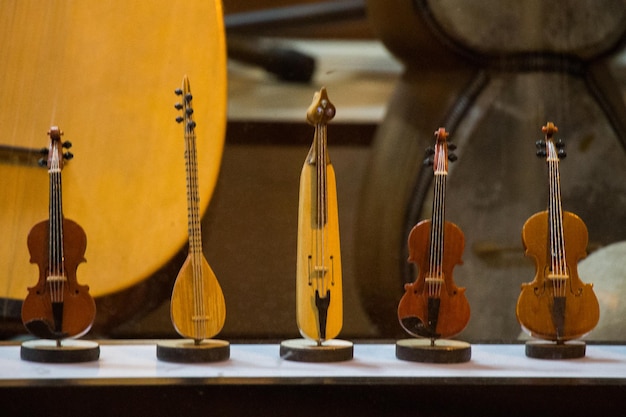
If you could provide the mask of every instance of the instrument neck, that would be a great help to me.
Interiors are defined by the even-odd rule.
[[[561,197],[560,177],[559,168],[559,159],[557,155],[554,143],[550,141],[548,144],[549,150],[549,155],[547,159],[549,171],[549,201],[548,206],[549,238],[549,242],[551,265],[551,270],[554,274],[561,275],[566,275],[565,254],[565,246],[563,228],[563,215]]]
[[[65,276],[64,265],[63,240],[63,221],[62,198],[62,188],[61,169],[57,167],[52,167],[49,171],[49,248],[48,246],[49,272],[49,276]]]
[[[328,209],[328,198],[327,187],[328,183],[327,176],[327,167],[329,160],[327,153],[327,125],[323,123],[316,124],[314,140],[312,148],[313,154],[310,161],[316,164],[316,192],[315,215],[315,226],[319,229],[323,229],[327,223]]]
[[[431,276],[436,277],[440,276],[443,259],[444,245],[445,207],[445,200],[447,176],[447,171],[435,171],[434,180],[434,193],[432,214],[430,244],[430,272]]]
[[[187,189],[188,219],[189,251],[192,256],[197,256],[202,254],[201,226],[201,220],[199,206],[198,166],[196,148],[196,140],[195,133],[191,132],[186,132],[185,137],[185,142],[186,150],[185,150]]]

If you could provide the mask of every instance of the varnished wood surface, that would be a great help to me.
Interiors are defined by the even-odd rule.
[[[298,214],[298,246],[296,280],[296,316],[298,328],[303,335],[314,340],[319,340],[320,336],[317,309],[315,305],[315,292],[316,286],[308,284],[310,275],[307,257],[309,253],[314,253],[316,234],[320,233],[319,229],[312,227],[311,211],[314,206],[315,196],[315,189],[310,185],[315,183],[315,165],[305,164],[301,172],[300,195]],[[327,222],[323,227],[326,231],[325,252],[316,256],[326,257],[326,264],[329,268],[326,279],[329,283],[327,287],[331,293],[325,339],[332,339],[338,335],[343,325],[343,287],[337,200],[335,173],[331,163],[326,166],[327,184],[327,196],[329,200]],[[331,273],[334,277],[330,285]],[[334,254],[333,259],[329,258],[330,254]]]
[[[147,278],[172,258],[183,246],[187,237],[185,200],[178,197],[185,194],[184,168],[178,127],[173,123],[172,90],[185,72],[195,79],[196,113],[203,115],[203,123],[199,125],[201,156],[199,168],[203,182],[200,192],[203,213],[212,195],[221,162],[226,116],[226,58],[221,5],[220,1],[188,1],[184,5],[165,1],[137,2],[80,2],[19,0],[0,3],[0,45],[4,53],[0,65],[0,125],[4,127],[0,143],[13,147],[40,148],[40,137],[52,123],[63,126],[67,139],[73,141],[76,157],[64,169],[64,207],[66,215],[81,224],[89,238],[87,261],[81,268],[82,281],[89,285],[94,296],[107,295],[127,288]],[[35,166],[2,162],[0,166],[0,196],[0,228],[3,232],[0,248],[1,297],[21,299],[37,276],[29,262],[25,239],[31,226],[45,217],[47,202],[47,180],[45,171]]]
[[[217,334],[223,327],[226,316],[226,309],[224,296],[215,274],[204,257],[200,257],[202,271],[199,276],[194,276],[191,254],[183,265],[176,279],[171,299],[171,319],[178,333],[186,337],[197,340],[208,339]],[[196,318],[198,311],[202,311],[205,316]],[[201,293],[197,290],[202,287]]]
[[[327,126],[336,114],[336,108],[329,99],[326,88],[322,88],[314,94],[313,100],[306,113],[306,121],[315,128],[311,148],[305,159],[300,178],[298,214],[296,274],[296,312],[298,328],[303,336],[319,343],[337,337],[343,324],[343,287],[337,193],[335,174],[328,151]]]
[[[532,259],[535,265],[536,273],[533,281],[522,285],[522,290],[516,306],[516,314],[521,324],[531,335],[550,340],[556,340],[557,331],[552,318],[552,308],[555,292],[549,279],[550,253],[548,234],[548,211],[535,213],[524,225],[522,236],[525,247],[525,254]],[[569,277],[566,285],[565,298],[564,326],[566,333],[561,339],[566,340],[582,337],[593,329],[599,321],[600,311],[598,302],[591,283],[584,283],[578,275],[578,263],[587,256],[586,249],[588,241],[588,234],[586,226],[576,214],[565,211],[563,215],[563,226],[565,242],[565,254]]]

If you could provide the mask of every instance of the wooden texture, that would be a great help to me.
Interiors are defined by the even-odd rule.
[[[548,235],[548,212],[544,211],[535,214],[526,222],[523,228],[522,237],[525,247],[525,254],[534,260],[536,271],[536,275],[533,282],[522,284],[522,290],[517,303],[516,312],[518,319],[524,328],[533,336],[550,340],[556,340],[557,331],[552,318],[552,307],[555,294],[549,278],[550,254]],[[592,330],[599,321],[599,305],[590,283],[583,283],[579,277],[577,269],[578,262],[586,256],[587,238],[587,228],[581,219],[575,214],[568,212],[563,212],[563,226],[565,242],[565,253],[569,276],[567,287],[564,318],[564,327],[566,334],[560,339],[567,340],[581,337]]]
[[[457,265],[462,263],[461,257],[464,247],[464,236],[458,226],[450,222],[444,222],[444,253],[451,255],[444,257],[442,265],[442,274],[445,278],[437,299],[440,299],[439,314],[435,319],[437,323],[436,330],[437,338],[444,338],[456,335],[466,327],[470,317],[470,307],[465,294],[465,288],[459,288],[454,284],[453,275],[453,268]],[[414,283],[405,284],[405,292],[398,306],[398,315],[402,324],[402,318],[417,317],[425,326],[429,319],[428,304],[429,293],[428,285],[425,281],[429,273],[428,265],[430,251],[426,245],[429,241],[431,225],[431,220],[426,220],[419,223],[412,230],[409,236],[409,247],[413,249],[409,261],[419,266],[419,274]],[[415,329],[404,328],[415,336],[425,337],[426,333],[416,334]],[[429,329],[423,329],[424,333]]]
[[[184,165],[177,126],[173,123],[172,88],[186,72],[194,79],[197,96],[196,113],[203,115],[203,122],[198,128],[202,151],[199,163],[200,195],[204,211],[211,197],[221,161],[226,117],[226,58],[221,3],[217,0],[191,1],[180,4],[162,0],[146,2],[50,1],[9,0],[0,3],[0,44],[4,53],[0,65],[0,124],[3,128],[2,143],[12,147],[38,148],[41,135],[52,124],[59,124],[73,141],[76,157],[64,169],[65,214],[81,224],[89,238],[89,260],[81,267],[81,277],[96,297],[123,290],[147,278],[175,255],[184,246],[187,235],[185,199],[178,198],[185,192]],[[46,172],[37,167],[1,162],[0,167],[0,230],[4,231],[0,245],[0,297],[22,299],[37,275],[29,264],[26,243],[29,228],[46,216],[47,190]]]
[[[176,329],[182,336],[190,338],[197,342],[212,337],[220,331],[224,324],[226,311],[223,293],[216,277],[205,258],[202,249],[201,221],[199,205],[199,190],[198,165],[194,113],[192,101],[192,94],[188,77],[184,75],[182,88],[175,91],[177,95],[181,96],[181,102],[174,106],[183,113],[176,120],[183,125],[184,129],[187,193],[189,254],[176,280],[171,300],[171,318]]]
[[[315,127],[314,140],[301,171],[299,194],[296,281],[296,315],[298,328],[303,336],[319,343],[336,337],[340,332],[343,322],[343,302],[342,277],[337,195],[335,173],[327,151],[327,123],[335,116],[335,109],[329,99],[324,87],[314,97],[313,102],[307,112],[307,121]]]
[[[224,324],[226,313],[224,296],[215,275],[204,257],[201,258],[202,273],[198,276],[194,275],[192,255],[190,255],[185,262],[176,280],[171,300],[171,315],[172,321],[178,333],[184,336],[197,340],[211,338],[221,330]],[[198,290],[200,286],[203,290],[201,294]],[[198,316],[198,311],[202,311],[202,316]],[[201,284],[197,280],[202,280]]]

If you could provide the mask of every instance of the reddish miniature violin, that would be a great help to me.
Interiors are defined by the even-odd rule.
[[[27,243],[31,258],[30,262],[39,265],[39,280],[35,286],[29,288],[22,307],[22,320],[26,328],[34,335],[40,338],[58,340],[70,337],[78,337],[88,332],[94,321],[96,309],[95,303],[88,291],[88,286],[77,284],[76,271],[79,264],[85,261],[86,235],[80,225],[63,217],[62,202],[61,171],[65,160],[74,157],[70,152],[63,153],[62,148],[72,147],[69,142],[60,143],[62,132],[54,125],[47,134],[50,136],[49,147],[43,151],[47,156],[47,165],[49,174],[49,219],[38,223],[32,228],[28,236]],[[42,165],[46,164],[42,159]]]
[[[454,266],[462,263],[461,257],[464,247],[464,236],[461,230],[454,224],[445,220],[445,197],[448,162],[456,160],[456,156],[447,150],[454,150],[454,146],[446,141],[448,134],[443,127],[435,132],[435,146],[426,162],[434,166],[434,194],[432,219],[419,222],[411,231],[408,239],[409,253],[409,260],[420,269],[416,281],[405,285],[405,293],[398,306],[398,317],[401,325],[411,335],[433,339],[449,337],[459,333],[466,327],[470,316],[469,304],[465,296],[465,289],[455,286],[452,274]]]
[[[537,142],[537,156],[546,157],[549,169],[549,201],[547,210],[535,214],[529,218],[523,226],[522,237],[526,256],[532,257],[535,261],[536,275],[532,282],[523,284],[516,308],[517,318],[524,330],[533,336],[552,341],[561,342],[580,337],[592,330],[599,320],[599,304],[590,284],[583,283],[578,276],[577,267],[578,261],[586,256],[588,233],[584,222],[575,214],[562,210],[560,186],[559,160],[566,156],[563,142],[554,140],[553,136],[559,129],[550,121],[541,129],[545,134],[545,140]]]

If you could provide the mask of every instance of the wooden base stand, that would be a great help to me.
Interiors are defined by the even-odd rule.
[[[396,357],[402,360],[427,363],[460,363],[469,361],[471,358],[471,345],[466,342],[452,340],[440,339],[435,340],[433,345],[430,339],[404,339],[396,342]]]
[[[56,340],[39,339],[23,342],[21,346],[20,355],[21,359],[34,362],[49,363],[75,363],[95,361],[99,359],[100,351],[99,344],[93,341],[77,340],[69,339],[61,340],[59,345]]]
[[[336,362],[350,360],[353,358],[353,343],[348,341],[333,339],[325,341],[319,346],[317,342],[306,339],[291,339],[281,342],[280,347],[280,357],[286,360],[302,362]]]
[[[195,343],[195,341],[190,339],[179,339],[163,341],[157,343],[157,358],[162,361],[184,363],[217,362],[229,359],[230,355],[230,344],[226,341],[214,339],[203,340],[199,343]]]
[[[527,357],[542,359],[574,359],[584,357],[586,352],[586,346],[585,342],[579,341],[571,341],[559,343],[552,341],[540,341],[534,340],[526,342],[525,347],[525,353]]]

